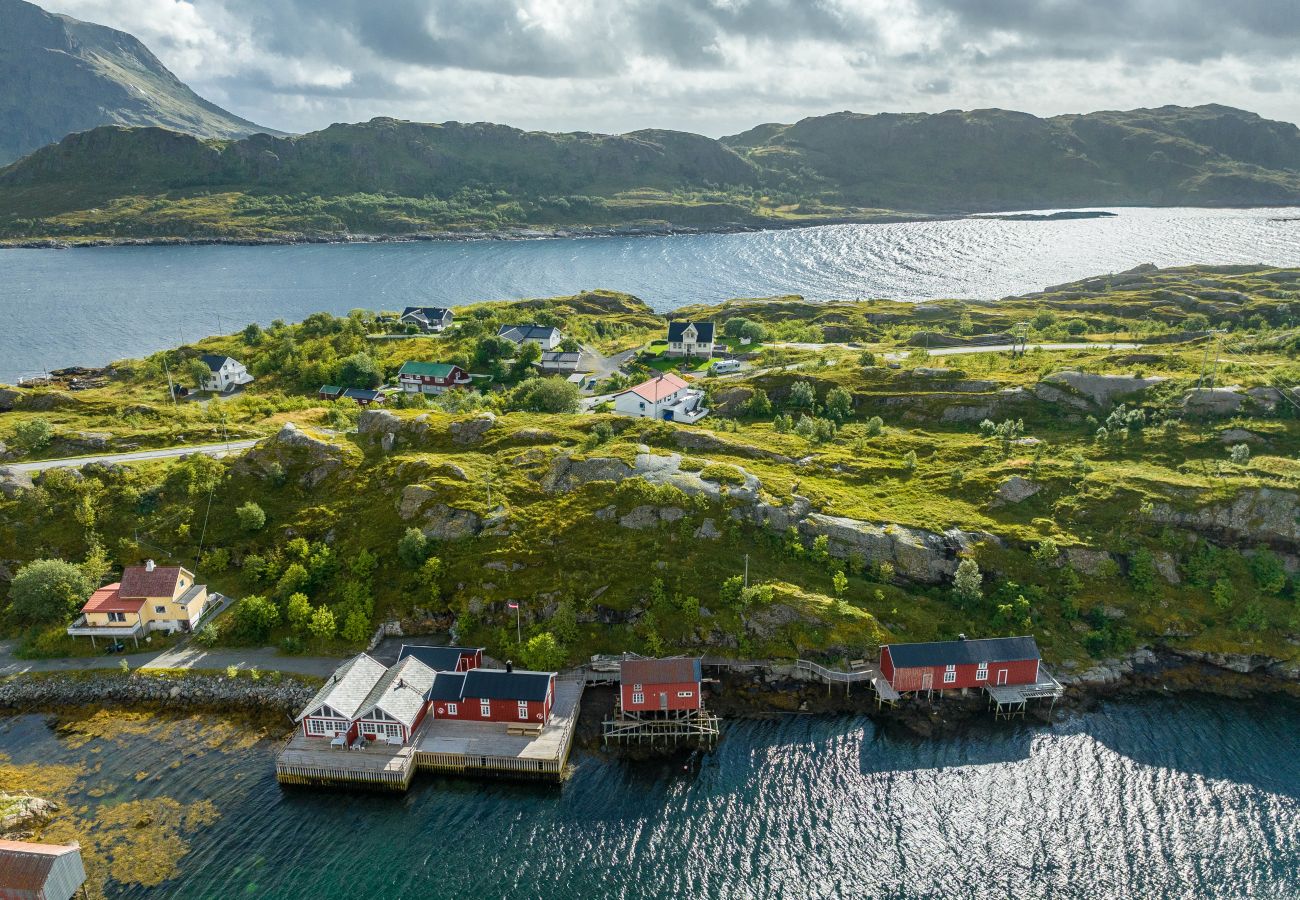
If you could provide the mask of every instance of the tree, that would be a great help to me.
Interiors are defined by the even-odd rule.
[[[851,394],[843,388],[837,386],[829,391],[826,398],[826,413],[828,417],[837,422],[841,423],[852,416],[853,403]]]
[[[242,338],[245,344],[252,346],[259,344],[263,337],[263,331],[261,327],[258,323],[254,322],[249,324],[242,330]]]
[[[865,432],[868,437],[873,437],[878,436],[882,433],[884,423],[880,416],[872,416],[867,422],[865,428]]]
[[[280,622],[280,612],[275,603],[266,597],[258,595],[249,595],[234,606],[235,630],[247,640],[255,642],[264,642],[270,632]]]
[[[428,554],[428,540],[426,536],[420,529],[413,527],[408,527],[404,533],[398,544],[398,555],[403,564],[412,569],[416,569],[423,564]]]
[[[767,393],[761,389],[756,389],[749,399],[746,405],[746,409],[749,415],[756,417],[764,418],[771,414],[772,410],[772,405]]]
[[[289,596],[307,586],[310,580],[306,568],[301,564],[295,562],[286,567],[277,584],[277,593],[283,597]]]
[[[578,386],[558,377],[533,377],[524,381],[515,388],[507,403],[507,407],[513,410],[554,413],[576,413],[579,406],[580,392]]]
[[[877,365],[877,360],[875,354],[869,350],[863,350],[859,357],[859,364],[864,367],[873,367]]]
[[[917,456],[915,451],[910,450],[903,456],[902,463],[903,467],[909,474],[916,470],[918,463]]]
[[[193,384],[194,388],[202,391],[212,377],[212,372],[208,365],[201,358],[194,358],[186,361],[185,370],[186,380]]]
[[[837,597],[842,597],[845,593],[848,587],[848,579],[845,573],[841,570],[836,570],[832,578],[833,590]]]
[[[528,668],[539,671],[554,671],[563,666],[566,660],[566,652],[560,645],[555,636],[550,632],[541,632],[528,640],[521,649],[521,659]]]
[[[1251,453],[1249,445],[1241,443],[1232,446],[1229,450],[1230,461],[1234,464],[1244,466],[1249,462]]]
[[[382,376],[375,359],[365,352],[357,352],[347,357],[339,364],[338,373],[336,377],[337,383],[346,388],[375,389],[382,383]]]
[[[571,643],[578,638],[578,625],[575,607],[572,601],[566,599],[559,603],[549,623],[550,629],[559,641],[565,644]]]
[[[314,610],[308,623],[308,631],[315,639],[323,641],[332,638],[336,631],[335,615],[328,607],[321,605]]]
[[[27,452],[33,452],[47,447],[53,438],[53,428],[49,421],[43,418],[35,418],[20,423],[15,426],[13,432],[13,442],[18,448]]]
[[[790,390],[788,404],[792,407],[798,409],[811,409],[815,404],[816,398],[814,388],[810,382],[801,380],[793,383]]]
[[[983,599],[982,586],[982,577],[977,562],[973,559],[967,558],[960,561],[954,576],[953,589],[954,598],[962,605],[971,605],[979,602]]]
[[[289,598],[286,605],[286,618],[290,625],[297,631],[302,631],[312,616],[312,607],[306,594],[299,592],[295,592]]]
[[[347,613],[340,635],[347,641],[356,645],[364,641],[370,636],[370,623],[367,617],[358,610],[353,610]]]
[[[25,624],[49,624],[65,622],[74,616],[89,597],[94,587],[79,566],[60,559],[39,559],[25,565],[14,576],[10,586],[11,609],[16,619]]]
[[[236,517],[242,530],[252,532],[260,531],[266,524],[266,514],[257,503],[250,500],[236,509]]]

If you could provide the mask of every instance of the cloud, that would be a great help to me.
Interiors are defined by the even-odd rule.
[[[556,130],[624,131],[644,127],[673,127],[716,135],[841,109],[871,112],[1000,106],[1045,115],[1105,108],[1220,102],[1250,108],[1276,118],[1300,120],[1300,95],[1283,87],[1300,81],[1300,5],[1293,0],[695,0],[208,0],[48,0],[46,8],[131,31],[198,92],[248,118],[292,131],[385,115],[424,120],[482,120]]]

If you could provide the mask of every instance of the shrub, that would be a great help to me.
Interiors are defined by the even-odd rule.
[[[200,628],[193,638],[193,642],[201,647],[210,648],[216,646],[220,637],[219,633],[214,624],[210,623]]]
[[[22,567],[15,575],[10,586],[11,609],[15,619],[24,624],[62,623],[74,617],[89,597],[94,587],[79,567],[66,561],[57,559],[38,559]]]
[[[240,528],[245,531],[252,532],[260,531],[265,526],[266,516],[262,508],[256,503],[251,500],[236,508],[236,515]]]
[[[873,416],[866,422],[865,432],[868,437],[873,437],[878,436],[882,433],[884,425],[883,420],[878,416]]]
[[[351,643],[358,644],[367,640],[370,634],[370,620],[359,610],[351,610],[347,615],[340,633],[342,638]]]
[[[12,441],[16,447],[26,452],[33,452],[44,448],[53,440],[53,427],[45,418],[35,418],[20,423],[14,428]]]
[[[580,392],[577,386],[560,377],[533,377],[522,382],[512,391],[506,403],[506,408],[512,410],[554,413],[576,413],[579,406]]]
[[[954,575],[953,588],[954,599],[960,604],[969,606],[979,602],[983,599],[982,584],[982,576],[977,563],[974,559],[967,558],[960,561]]]
[[[398,557],[408,568],[415,569],[423,564],[428,554],[428,539],[421,529],[409,526],[405,531],[398,544]]]
[[[1213,584],[1211,591],[1211,597],[1214,604],[1219,610],[1226,610],[1231,606],[1235,597],[1235,592],[1231,581],[1225,577],[1220,577]]]
[[[250,595],[237,603],[233,610],[233,619],[237,634],[246,641],[258,642],[265,641],[270,632],[280,622],[280,612],[276,604],[267,598],[259,595]]]
[[[841,570],[837,570],[834,574],[832,580],[832,584],[834,592],[837,597],[842,597],[848,589],[848,579],[845,573]]]
[[[902,457],[902,464],[904,469],[909,473],[914,472],[918,465],[917,454],[913,451],[909,451]]]
[[[1128,576],[1135,592],[1140,595],[1147,595],[1154,590],[1157,571],[1152,553],[1144,548],[1139,548],[1130,555]]]
[[[377,388],[382,382],[382,376],[374,358],[365,352],[358,352],[347,357],[340,363],[336,377],[337,383],[346,388],[357,388],[370,389]]]
[[[551,671],[561,668],[566,660],[566,654],[554,635],[550,632],[541,632],[528,640],[520,649],[521,659],[528,668],[541,671]]]
[[[826,398],[826,412],[828,417],[836,422],[841,423],[851,417],[853,405],[852,396],[846,389],[837,386],[829,391]]]
[[[749,415],[756,417],[764,418],[770,415],[772,411],[772,405],[768,394],[763,389],[756,389],[747,402],[746,406],[746,410]]]
[[[1234,464],[1243,466],[1249,463],[1251,454],[1250,447],[1244,443],[1234,445],[1228,449],[1230,461]]]
[[[336,631],[336,623],[334,614],[328,607],[321,605],[314,610],[308,623],[308,630],[313,637],[322,641],[332,638]]]
[[[859,364],[864,367],[873,367],[877,365],[876,355],[872,351],[864,350],[859,357]]]
[[[1265,547],[1261,547],[1250,557],[1249,566],[1251,573],[1261,591],[1268,594],[1279,594],[1287,584],[1287,574],[1280,559],[1270,550]]]
[[[815,405],[816,398],[814,389],[812,384],[804,379],[793,383],[791,387],[788,399],[788,406],[797,409],[812,409]]]
[[[282,597],[286,597],[305,588],[310,580],[306,568],[301,564],[295,562],[286,567],[277,584],[277,594]]]
[[[302,630],[311,618],[312,612],[312,607],[306,594],[299,592],[295,592],[288,599],[286,606],[286,618],[289,624],[296,630]]]

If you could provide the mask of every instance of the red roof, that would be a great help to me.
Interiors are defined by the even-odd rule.
[[[688,386],[687,382],[672,373],[665,373],[627,390],[650,402],[656,402]]]
[[[620,679],[622,683],[649,684],[675,684],[701,681],[700,662],[699,657],[677,657],[679,658],[659,659],[625,660],[620,663]]]
[[[120,592],[123,597],[138,598],[170,597],[174,595],[177,582],[183,570],[178,566],[162,567],[157,565],[151,572],[144,566],[132,566],[124,569],[120,587]]]
[[[121,596],[119,583],[114,583],[103,587],[95,591],[84,606],[82,612],[87,613],[129,612],[135,613],[139,611],[144,602],[144,598],[125,599]]]
[[[78,847],[66,845],[53,845],[4,840],[0,840],[0,896],[27,897],[39,897],[57,858],[71,852],[78,852]]]

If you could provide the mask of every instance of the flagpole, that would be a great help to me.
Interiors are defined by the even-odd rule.
[[[521,606],[517,601],[515,605],[517,617],[517,644],[522,645],[521,626]]]

